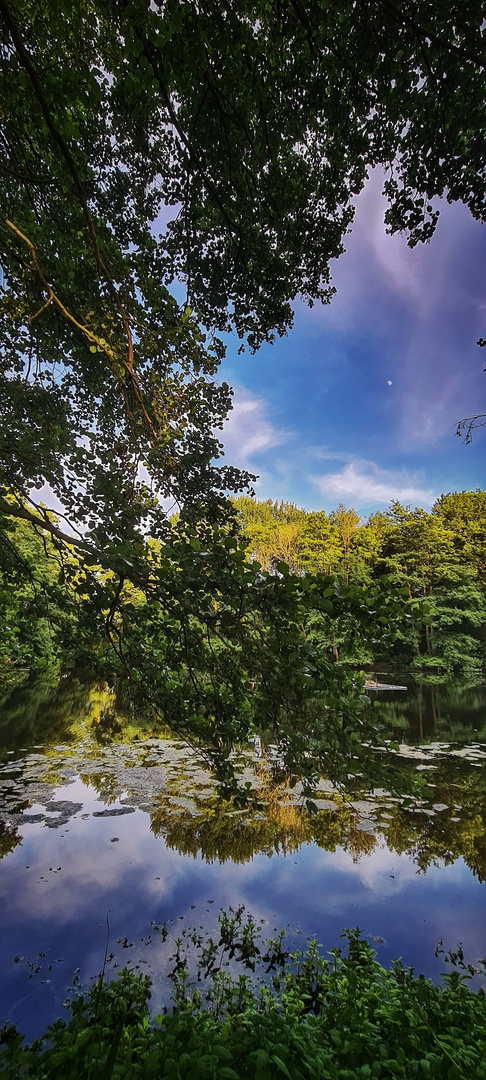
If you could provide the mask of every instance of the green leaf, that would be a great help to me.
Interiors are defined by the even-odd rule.
[[[292,1080],[292,1076],[284,1062],[281,1058],[274,1054],[271,1054],[271,1061],[275,1063],[280,1070],[282,1072],[291,1080]]]

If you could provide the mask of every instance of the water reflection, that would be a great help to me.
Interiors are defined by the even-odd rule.
[[[461,742],[476,738],[480,742],[486,742],[486,686],[452,680],[448,682],[416,681],[411,677],[406,676],[407,691],[388,694],[379,692],[372,695],[378,712],[391,730],[402,735],[405,741],[415,743],[439,739]],[[404,676],[396,676],[396,681],[400,682]],[[391,681],[395,681],[395,676],[390,676]]]
[[[485,690],[465,689],[461,714],[457,693],[425,689],[421,699],[405,698],[380,705],[401,744],[381,768],[385,776],[392,758],[400,782],[398,793],[368,786],[360,776],[350,778],[348,791],[337,792],[324,777],[320,783],[313,815],[302,808],[298,787],[293,789],[270,753],[257,758],[250,748],[240,748],[238,758],[242,779],[251,785],[256,802],[242,809],[220,799],[209,771],[185,745],[146,721],[142,725],[117,710],[114,695],[105,687],[65,679],[60,686],[28,687],[24,707],[18,690],[0,714],[0,833],[3,972],[0,988],[0,1022],[6,1015],[34,1034],[59,1012],[70,973],[80,965],[86,978],[99,970],[103,953],[106,915],[110,910],[110,947],[117,965],[132,961],[157,976],[165,968],[156,943],[148,949],[151,921],[177,920],[180,915],[211,928],[219,907],[243,902],[272,929],[289,922],[292,932],[315,933],[330,948],[345,925],[361,925],[371,935],[385,939],[378,958],[386,964],[397,954],[437,979],[434,945],[441,936],[450,948],[462,940],[470,960],[485,953],[483,888],[486,875],[486,747],[479,736],[484,727]],[[406,713],[422,709],[422,746],[405,740]]]
[[[63,826],[82,809],[73,800],[55,801],[57,788],[78,778],[92,786],[106,806],[121,800],[116,816],[136,807],[149,815],[152,834],[164,837],[168,847],[195,857],[199,853],[208,861],[247,863],[257,852],[290,854],[310,842],[331,852],[340,845],[356,859],[373,851],[378,833],[386,833],[389,849],[412,856],[421,871],[441,859],[446,865],[461,856],[481,882],[486,879],[486,769],[481,767],[486,757],[486,747],[477,742],[459,746],[437,741],[414,747],[404,744],[385,761],[395,769],[395,789],[373,788],[358,775],[350,775],[349,791],[336,791],[324,777],[318,786],[315,815],[302,809],[299,786],[289,789],[287,777],[271,758],[256,758],[251,749],[240,750],[238,757],[242,781],[250,784],[256,801],[242,809],[219,797],[209,771],[184,743],[140,727],[114,710],[114,695],[105,687],[66,683],[55,689],[33,692],[27,700],[32,707],[28,730],[36,723],[53,738],[63,740],[17,754],[4,746],[0,777],[3,798],[0,807],[0,854],[5,855],[18,844],[18,827],[41,822],[52,830]],[[403,705],[410,711],[411,703],[401,701],[379,705],[395,730],[404,723]],[[15,699],[12,714],[17,743],[20,703]],[[12,729],[4,717],[0,730],[3,739]],[[383,759],[383,751],[375,750],[375,758]],[[422,701],[415,698],[415,708],[422,709]],[[464,721],[462,731],[470,729]]]
[[[90,708],[90,693],[94,693],[94,688],[89,689],[93,680],[69,679],[60,680],[54,678],[35,681],[16,688],[5,703],[0,704],[0,761],[6,752],[41,743],[50,743],[60,740],[65,741],[70,738],[70,726],[74,718]]]

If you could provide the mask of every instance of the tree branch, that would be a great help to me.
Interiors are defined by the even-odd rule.
[[[464,440],[467,445],[471,443],[473,438],[472,433],[475,429],[486,426],[486,414],[477,414],[470,417],[464,418],[457,424],[456,435],[460,436],[464,434]]]
[[[33,265],[31,269],[37,274],[44,288],[48,294],[48,300],[28,319],[30,325],[52,301],[70,323],[84,335],[88,338],[91,343],[104,353],[108,360],[110,368],[122,390],[128,414],[131,415],[126,394],[125,384],[116,368],[116,363],[120,363],[126,372],[136,400],[141,411],[142,417],[151,437],[155,439],[155,433],[152,422],[146,411],[137,378],[128,362],[89,330],[87,326],[79,322],[66,308],[54,292],[46,278],[39,264],[34,246],[30,240],[9,220],[5,219],[6,226],[27,246],[31,256]]]
[[[413,30],[417,38],[425,39],[427,38],[441,49],[459,56],[471,62],[484,69],[485,65],[485,58],[475,53],[471,53],[467,50],[455,45],[443,37],[433,33],[412,19],[408,17],[390,0],[380,0],[380,6],[388,11],[397,24],[408,27]]]
[[[41,529],[46,531],[66,545],[78,547],[88,553],[95,555],[96,553],[92,547],[85,541],[64,532],[53,522],[46,516],[45,518],[38,516],[30,511],[25,507],[11,503],[4,498],[0,496],[0,511],[7,516],[12,516],[25,520]]]

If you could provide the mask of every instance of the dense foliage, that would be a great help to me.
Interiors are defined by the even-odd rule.
[[[418,508],[411,510],[393,502],[387,511],[373,514],[363,522],[356,512],[341,505],[329,516],[323,511],[307,513],[288,503],[261,502],[245,497],[234,500],[244,532],[249,542],[249,551],[270,573],[280,559],[284,559],[296,574],[321,573],[344,584],[364,588],[372,595],[389,585],[411,599],[423,598],[429,604],[429,621],[410,620],[398,628],[395,643],[384,650],[379,640],[365,642],[350,638],[348,618],[325,621],[322,615],[310,615],[307,623],[311,638],[321,637],[325,647],[334,644],[343,659],[366,663],[377,661],[398,662],[434,674],[457,672],[480,674],[486,660],[486,492],[478,490],[440,496],[429,514]]]
[[[282,935],[263,944],[251,917],[243,920],[242,909],[219,916],[220,942],[194,933],[192,943],[198,952],[197,981],[191,982],[182,938],[177,941],[172,972],[174,1008],[150,1023],[147,1003],[151,980],[126,969],[108,986],[101,977],[86,995],[76,996],[69,1005],[69,1022],[57,1021],[28,1048],[13,1028],[3,1028],[2,1039],[6,1045],[0,1057],[0,1071],[7,1080],[47,1080],[58,1076],[88,1080],[159,1078],[174,1080],[269,1080],[285,1076],[292,1080],[426,1080],[460,1080],[464,1077],[486,1078],[486,1006],[484,992],[474,993],[465,986],[470,973],[460,950],[451,958],[463,968],[447,975],[444,988],[437,987],[396,960],[388,971],[375,961],[373,951],[357,930],[346,931],[347,957],[336,947],[325,961],[313,941],[304,952],[289,954]],[[236,976],[223,969],[226,960],[238,960],[248,971],[261,973],[259,984],[248,974]]]
[[[50,662],[55,662],[56,654],[51,632],[53,622],[59,614],[52,594],[58,575],[58,568],[49,558],[41,535],[33,533],[24,522],[6,519],[0,525],[0,686],[3,693],[12,689],[16,682],[25,678],[26,674],[37,673],[47,667]],[[52,602],[47,599],[50,593]]]
[[[272,723],[288,757],[302,769],[313,754],[350,752],[346,737],[356,724],[348,679],[304,630],[309,612],[332,614],[365,636],[393,622],[398,596],[367,597],[353,586],[348,571],[336,586],[310,576],[268,575],[246,561],[227,493],[244,491],[250,478],[230,466],[221,466],[218,433],[231,406],[231,390],[215,377],[224,348],[215,333],[232,329],[253,349],[291,326],[293,299],[327,302],[331,295],[329,260],[339,255],[354,212],[353,200],[374,165],[385,168],[389,230],[407,229],[411,243],[431,238],[437,216],[433,196],[462,200],[480,221],[484,216],[485,171],[481,132],[484,109],[483,12],[477,1],[367,5],[247,2],[229,4],[95,0],[1,0],[0,80],[2,108],[0,187],[5,216],[0,223],[1,298],[0,453],[1,574],[17,585],[18,599],[5,601],[6,626],[0,656],[3,673],[69,650],[109,676],[125,677],[132,697],[154,707],[166,721],[211,749],[226,776],[228,745],[256,722]],[[41,544],[51,567],[40,583],[33,570]],[[179,524],[173,529],[162,506],[179,507]],[[186,286],[182,306],[170,291],[176,278]]]
[[[23,579],[30,603],[34,604],[38,575],[52,556],[57,578],[43,587],[51,606],[61,593],[69,598],[58,617],[47,622],[49,649],[67,665],[83,664],[103,676],[125,681],[125,703],[147,711],[203,748],[210,756],[221,781],[234,787],[234,771],[230,756],[234,744],[262,729],[271,729],[289,773],[308,778],[310,786],[323,769],[338,779],[347,775],[349,754],[361,753],[366,700],[359,697],[351,672],[333,662],[333,655],[305,632],[310,612],[330,626],[335,618],[346,624],[347,639],[381,637],[393,640],[404,602],[391,588],[381,590],[379,598],[352,585],[346,587],[321,575],[291,575],[286,564],[279,561],[276,574],[262,572],[258,563],[248,561],[245,543],[216,525],[193,528],[176,524],[165,544],[146,543],[146,565],[149,573],[141,590],[99,567],[86,568],[68,548],[69,560],[55,550],[29,564]],[[25,625],[11,627],[18,652],[21,648]],[[7,579],[3,579],[5,603],[13,607]],[[5,664],[8,681],[13,662]],[[34,634],[29,645],[35,654]],[[42,644],[36,655],[44,657]],[[369,727],[376,738],[376,724]]]

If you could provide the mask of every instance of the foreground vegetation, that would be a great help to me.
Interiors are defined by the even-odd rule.
[[[124,683],[125,705],[139,716],[150,714],[209,755],[220,782],[233,794],[238,786],[231,758],[232,747],[262,730],[271,730],[290,775],[305,778],[307,796],[323,770],[338,781],[347,777],[349,755],[361,754],[365,728],[371,741],[379,738],[376,724],[366,714],[367,703],[351,670],[334,663],[329,641],[332,623],[337,619],[350,646],[355,639],[393,641],[400,618],[427,618],[428,606],[422,597],[403,597],[389,584],[374,590],[343,584],[322,574],[293,575],[282,561],[269,573],[249,558],[235,515],[224,528],[206,521],[191,525],[181,519],[167,525],[165,540],[146,539],[143,589],[122,576],[121,581],[100,562],[87,566],[72,549],[60,550],[49,537],[39,538],[22,518],[5,521],[6,546],[0,550],[0,570],[6,566],[0,582],[0,601],[4,608],[3,656],[7,677],[31,662],[45,665],[49,656],[62,661],[66,670],[74,663],[87,667],[99,679]],[[309,634],[309,618],[318,619],[319,635]],[[13,579],[18,586],[14,595],[9,585]]]
[[[264,626],[269,614],[268,593],[273,590],[276,604],[281,605],[289,659],[302,643],[302,628],[322,664],[335,649],[344,663],[404,665],[427,674],[479,677],[486,664],[486,491],[442,494],[429,513],[392,502],[389,508],[362,521],[356,511],[341,505],[329,515],[323,511],[307,512],[291,503],[263,501],[244,496],[232,501],[238,519],[220,534],[220,569],[233,593],[233,605],[222,600],[222,593],[201,566],[201,548],[208,539],[202,526],[192,530],[173,517],[163,550],[159,541],[148,542],[153,578],[167,571],[168,558],[175,568],[183,561],[199,591],[191,604],[186,593],[183,606],[170,586],[155,630],[166,643],[165,663],[178,661],[194,673],[196,659],[209,673],[211,650],[216,648],[222,662],[217,666],[221,688],[227,690],[223,654],[229,646],[228,631],[237,647],[233,655],[254,682],[259,661],[252,654],[242,655],[241,614],[252,620],[251,636],[261,646],[268,628]],[[0,559],[0,693],[3,698],[16,683],[49,667],[88,665],[103,677],[122,676],[141,659],[142,647],[149,647],[153,623],[144,591],[125,581],[116,598],[119,618],[110,615],[109,598],[113,599],[113,575],[95,564],[88,575],[74,547],[64,559],[50,538],[32,531],[26,521],[4,518]],[[137,650],[127,641],[139,616],[143,621]],[[93,627],[90,609],[97,598],[101,609]],[[258,592],[267,594],[266,608],[256,604]],[[205,605],[200,587],[214,590]],[[116,632],[118,657],[109,638]],[[301,626],[289,625],[300,614]],[[170,693],[177,693],[174,678]]]
[[[312,940],[306,950],[289,954],[281,934],[260,949],[257,929],[250,916],[245,921],[242,908],[219,917],[220,942],[193,934],[190,942],[197,955],[194,982],[190,978],[183,940],[178,939],[170,977],[173,982],[173,1008],[151,1022],[149,1013],[150,979],[125,969],[108,985],[102,975],[89,992],[75,997],[69,1004],[69,1021],[56,1020],[42,1038],[25,1047],[15,1028],[3,1027],[0,1071],[6,1080],[49,1080],[56,1077],[92,1080],[163,1078],[170,1080],[290,1080],[389,1080],[463,1080],[465,1076],[479,1080],[486,1078],[486,999],[483,991],[471,992],[465,983],[475,969],[464,964],[461,952],[448,955],[461,969],[445,975],[445,986],[438,987],[395,960],[388,971],[376,962],[373,951],[357,930],[345,931],[347,955],[335,947],[325,961]],[[246,974],[232,975],[225,969],[233,959],[245,966]]]
[[[60,552],[52,537],[42,536],[20,518],[4,518],[0,565],[0,694],[5,699],[17,683],[34,673],[85,668],[101,681],[123,687],[124,705],[141,720],[147,716],[170,727],[209,753],[220,780],[235,793],[230,748],[264,729],[279,746],[289,776],[308,778],[307,795],[321,772],[345,783],[350,755],[361,757],[364,742],[378,742],[384,735],[360,693],[356,665],[406,666],[438,680],[454,673],[480,680],[486,659],[486,493],[481,490],[443,495],[429,513],[396,504],[362,522],[354,510],[340,506],[333,514],[307,513],[291,504],[242,497],[233,501],[233,519],[223,527],[188,523],[177,517],[168,522],[165,541],[146,539],[147,570],[142,589],[96,562],[88,568],[73,547]],[[181,593],[182,569],[187,587]],[[369,762],[363,761],[370,783]]]

